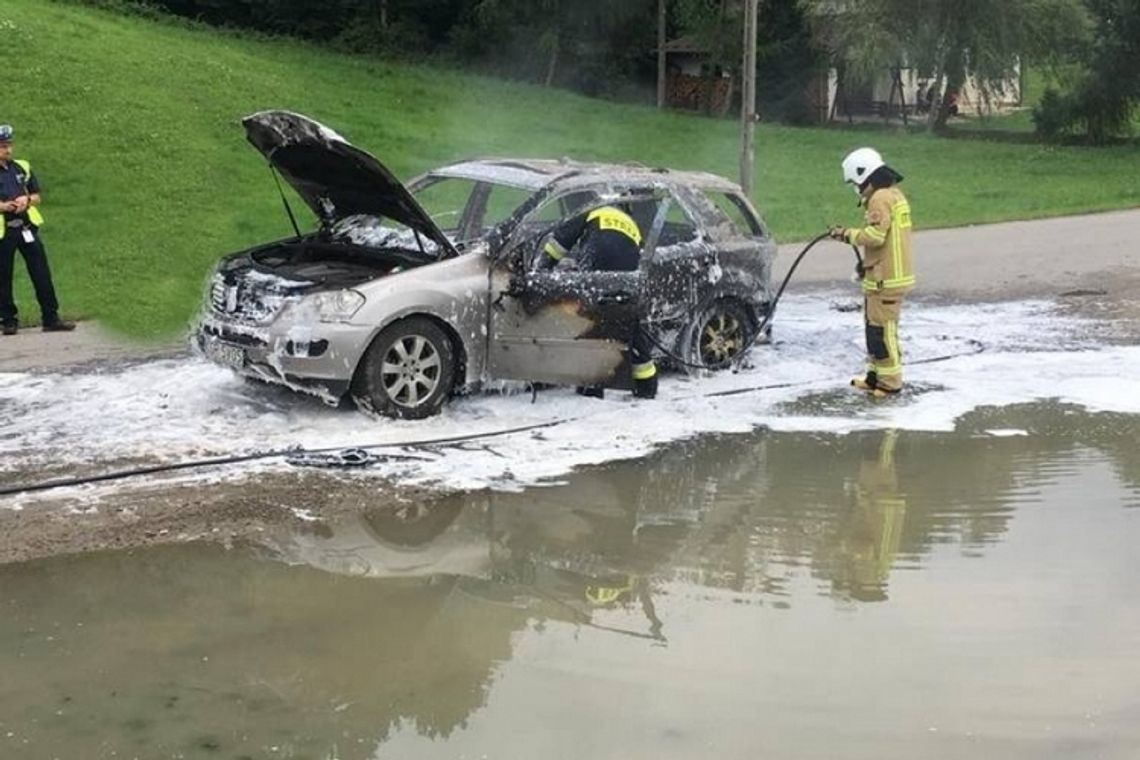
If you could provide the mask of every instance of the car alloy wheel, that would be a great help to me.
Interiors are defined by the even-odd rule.
[[[381,381],[388,396],[398,405],[415,408],[428,400],[439,385],[441,365],[439,353],[435,346],[424,336],[412,334],[401,337],[392,343],[385,356],[381,369]]]
[[[692,354],[700,365],[712,369],[722,369],[727,367],[752,345],[754,328],[752,321],[744,307],[738,301],[724,300],[713,304],[705,310],[694,325]]]
[[[388,326],[376,338],[366,353],[353,384],[353,397],[360,408],[383,415],[408,419],[420,419],[437,414],[450,395],[454,382],[455,369],[454,350],[450,339],[437,323],[427,317],[410,317]]]

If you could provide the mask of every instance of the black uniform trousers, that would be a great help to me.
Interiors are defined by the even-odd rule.
[[[7,325],[17,325],[17,309],[13,296],[13,279],[16,250],[22,254],[40,307],[43,322],[46,326],[59,320],[58,311],[59,307],[52,280],[45,249],[35,228],[27,226],[23,228],[6,228],[4,237],[0,241],[0,323]],[[30,243],[24,239],[24,229],[33,231]]]
[[[634,326],[629,343],[629,353],[631,364],[636,365],[644,364],[653,361],[652,351],[653,347],[652,343],[644,327],[639,323]]]

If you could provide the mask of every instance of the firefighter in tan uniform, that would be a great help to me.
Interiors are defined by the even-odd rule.
[[[832,237],[863,248],[861,284],[865,298],[864,311],[868,361],[865,374],[851,380],[852,385],[877,397],[899,393],[903,385],[901,356],[898,333],[899,316],[904,297],[915,285],[911,249],[912,222],[909,203],[897,185],[903,177],[886,165],[879,153],[872,148],[859,148],[842,161],[844,180],[853,186],[865,211],[865,226],[857,228],[832,227]]]

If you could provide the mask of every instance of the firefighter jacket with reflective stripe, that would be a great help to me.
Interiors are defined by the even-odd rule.
[[[849,244],[863,246],[864,272],[862,287],[865,292],[879,292],[889,295],[900,295],[910,290],[915,283],[911,249],[912,224],[909,203],[901,191],[896,187],[877,189],[866,202],[865,226],[861,228],[851,228],[846,231],[845,238]]]
[[[7,192],[2,194],[9,197],[0,197],[0,200],[8,201],[23,195],[28,195],[39,192],[38,184],[31,170],[30,164],[27,160],[14,159],[7,168],[0,168],[0,173],[7,175],[2,182],[3,186],[14,185],[14,192]],[[18,219],[26,221],[38,228],[43,225],[43,218],[37,207],[29,206],[22,216],[8,213],[3,214],[3,224],[0,224],[0,240],[4,237],[8,227],[8,222]]]
[[[559,225],[543,249],[550,258],[559,261],[569,254],[581,270],[620,271],[633,271],[639,268],[642,235],[636,222],[625,212],[610,206],[604,206],[575,216]]]

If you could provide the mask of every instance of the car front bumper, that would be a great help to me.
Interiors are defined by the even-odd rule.
[[[317,323],[312,325],[278,324],[282,320],[263,326],[249,326],[207,314],[200,319],[194,334],[194,344],[208,360],[249,377],[283,385],[320,397],[328,403],[336,403],[348,392],[359,360],[371,336],[371,330],[367,326],[337,323]]]

